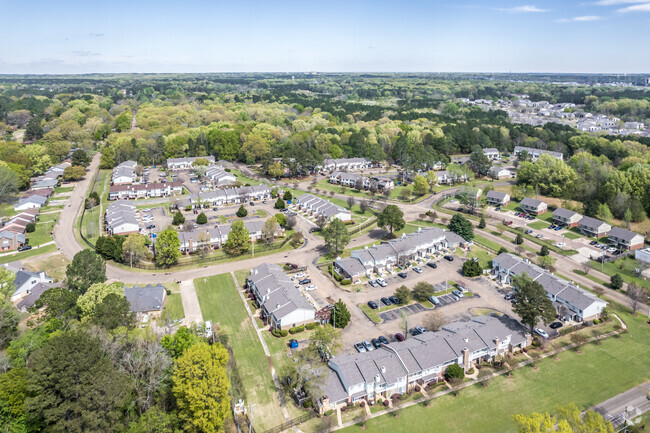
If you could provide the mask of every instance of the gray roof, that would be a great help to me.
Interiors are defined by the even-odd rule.
[[[166,294],[166,290],[164,286],[159,284],[155,285],[137,286],[131,288],[124,288],[125,296],[130,305],[130,310],[133,312],[139,312],[162,311],[164,299]]]
[[[17,291],[21,286],[22,286],[28,281],[33,278],[39,278],[39,274],[37,273],[32,272],[24,270],[20,270],[16,272],[14,282],[14,286]]]
[[[304,297],[300,291],[278,265],[272,264],[263,264],[252,269],[251,274],[248,278],[255,286],[260,293],[265,298],[262,302],[261,306],[268,314],[272,314],[279,321],[287,315],[298,309],[305,309],[315,311],[314,306]]]
[[[609,233],[609,235],[617,238],[622,239],[628,242],[632,241],[635,237],[640,236],[643,240],[643,236],[637,233],[633,232],[629,230],[618,227],[612,227],[612,228]]]
[[[334,263],[340,268],[344,270],[352,277],[359,275],[364,275],[367,269],[363,265],[358,258],[354,258],[350,257],[345,259],[337,260]]]
[[[577,212],[563,208],[558,208],[554,211],[553,212],[553,216],[555,216],[568,219],[571,218],[576,215],[581,215],[577,213]]]
[[[16,306],[20,310],[25,310],[33,306],[43,293],[48,290],[55,287],[61,287],[61,283],[44,283],[42,282],[37,284],[31,289],[29,294],[20,300]]]
[[[509,198],[509,194],[499,191],[491,190],[486,194],[486,198],[497,199],[495,200],[503,201],[504,199]]]
[[[168,167],[170,164],[179,163],[192,163],[197,159],[207,159],[210,163],[214,163],[215,161],[215,157],[213,156],[201,156],[199,157],[191,157],[173,158],[169,158],[168,157],[167,162]]]
[[[604,225],[609,225],[603,221],[591,217],[585,216],[579,221],[579,225],[594,229],[598,229]]]
[[[547,206],[545,205],[547,204],[542,201],[536,199],[525,197],[527,198],[522,199],[520,204],[526,206],[534,208],[539,208],[541,204],[542,205]]]

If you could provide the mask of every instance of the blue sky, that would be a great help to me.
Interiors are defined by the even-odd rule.
[[[4,37],[0,41],[0,73],[168,72],[311,71],[370,71],[577,72],[650,73],[650,0],[522,0],[401,0],[258,1],[136,0],[90,1],[52,0],[0,1]]]

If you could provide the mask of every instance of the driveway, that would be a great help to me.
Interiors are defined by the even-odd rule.
[[[199,303],[193,280],[180,281],[179,287],[185,316],[182,322],[183,325],[188,326],[193,323],[198,323],[203,322],[202,314]]]

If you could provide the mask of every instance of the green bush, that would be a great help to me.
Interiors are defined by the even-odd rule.
[[[593,322],[594,325],[596,325],[600,323],[601,322],[597,319],[594,319]]]
[[[284,330],[281,330],[281,336],[284,337],[288,336],[288,331],[286,329],[282,329]]]
[[[463,371],[462,367],[457,364],[451,364],[446,368],[445,375],[446,379],[448,380],[452,378],[464,378],[465,376],[464,369]]]
[[[36,224],[33,222],[31,222],[27,224],[25,229],[27,233],[31,233],[34,232],[36,228]]]
[[[308,400],[304,402],[303,406],[306,408],[311,408],[313,404],[311,400]]]
[[[341,281],[341,285],[345,286],[350,285],[351,285],[352,282],[351,279],[342,279]]]
[[[305,328],[308,330],[312,330],[321,325],[317,322],[312,322],[307,324],[306,323]]]
[[[273,336],[277,337],[281,337],[281,330],[280,330],[276,328],[274,328],[271,332]]]
[[[207,216],[204,214],[206,213],[201,212],[197,217],[196,222],[197,224],[202,225],[207,223]]]
[[[295,327],[290,328],[288,332],[292,334],[300,333],[304,331],[306,326],[302,325],[301,326]]]
[[[166,295],[168,296],[172,294],[170,293],[172,293],[170,289],[166,289]]]

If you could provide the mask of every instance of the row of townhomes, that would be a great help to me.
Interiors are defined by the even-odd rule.
[[[114,168],[112,173],[111,182],[112,185],[129,185],[137,183],[137,177],[135,169],[136,169],[137,163],[131,160],[128,160],[121,163]]]
[[[389,190],[394,188],[394,181],[388,178],[368,177],[353,173],[335,171],[330,174],[329,182],[333,184],[339,184],[347,187],[354,188],[359,184],[363,189],[367,190],[374,186],[379,191]]]
[[[563,319],[579,322],[598,318],[603,309],[607,306],[607,302],[600,299],[589,292],[577,286],[573,282],[569,282],[526,260],[509,253],[502,253],[493,259],[493,273],[502,284],[512,284],[513,277],[525,274],[534,281],[540,283],[553,303],[559,316]]]
[[[351,257],[334,261],[333,265],[336,272],[345,278],[356,279],[360,276],[376,273],[381,274],[385,271],[390,271],[392,267],[437,251],[457,247],[465,242],[460,236],[454,233],[437,228],[418,228],[417,232],[403,235],[397,239],[381,243],[379,245],[351,251]]]
[[[31,208],[26,210],[25,210],[14,216],[0,227],[0,247],[2,251],[6,251],[15,250],[23,246],[27,243],[26,234],[26,229],[28,224],[36,221],[39,214],[39,208]]]
[[[39,176],[31,178],[30,181],[31,185],[30,189],[34,190],[48,188],[55,188],[58,184],[60,179],[63,175],[64,170],[72,164],[67,160],[54,166],[49,169],[43,174]]]
[[[334,204],[327,200],[311,194],[303,194],[294,200],[294,203],[298,209],[307,213],[315,218],[321,217],[321,216],[330,221],[337,218],[345,222],[351,220],[351,212],[343,207]]]
[[[194,157],[172,158],[167,158],[167,168],[173,171],[184,170],[188,170],[193,168],[193,163],[198,159],[204,159],[208,161],[209,165],[215,164],[215,160],[214,156],[205,156],[201,157]]]
[[[371,167],[372,163],[368,158],[345,158],[343,159],[325,159],[322,166],[324,170],[332,171],[336,170],[340,171],[345,170],[356,170],[363,169]]]
[[[494,160],[498,160],[501,158],[499,150],[495,148],[485,148],[484,147],[483,152],[489,159]]]
[[[211,165],[207,167],[205,173],[205,177],[211,181],[214,186],[220,187],[231,184],[237,181],[237,177],[230,173],[225,171],[223,167],[216,165]]]
[[[110,235],[126,235],[140,232],[140,227],[135,205],[123,200],[119,200],[109,204],[105,213],[105,230]]]
[[[515,322],[488,316],[480,316],[468,321],[455,322],[447,324],[438,332],[429,332],[409,338],[405,341],[382,345],[379,349],[357,354],[336,356],[329,361],[330,373],[325,390],[325,396],[321,401],[321,410],[326,411],[363,400],[374,402],[379,398],[388,399],[394,394],[403,394],[416,386],[441,381],[448,365],[456,364],[467,370],[482,362],[488,362],[499,356],[518,351],[530,344],[530,336]]]
[[[522,146],[515,146],[513,153],[518,158],[522,151],[526,151],[533,162],[537,160],[543,154],[547,154],[552,156],[558,159],[563,160],[563,153],[554,151],[545,150],[534,148]]]
[[[468,175],[462,174],[460,177],[446,170],[442,170],[440,171],[436,171],[436,178],[437,184],[442,185],[467,182],[469,179]]]
[[[213,228],[198,228],[191,231],[178,233],[181,242],[180,249],[184,252],[193,252],[199,249],[206,246],[213,248],[220,248],[227,241],[231,228],[231,224],[218,224]],[[263,236],[262,230],[266,221],[257,217],[244,220],[244,225],[249,232],[252,240],[262,240]],[[280,228],[273,234],[276,239],[284,234],[284,229]]]
[[[316,311],[314,307],[303,295],[292,280],[282,271],[281,267],[275,264],[262,264],[252,269],[251,274],[247,279],[247,288],[254,297],[262,311],[262,319],[274,329],[286,329],[316,321]]]
[[[634,250],[642,248],[645,240],[643,236],[632,231],[618,227],[613,227],[609,224],[603,221],[590,217],[584,216],[574,211],[562,208],[557,208],[553,213],[553,223],[570,228],[575,227],[583,234],[596,238],[608,236],[608,242],[613,246],[622,250]]]
[[[219,206],[227,204],[236,204],[243,203],[255,200],[262,200],[271,198],[271,188],[265,185],[255,185],[243,187],[230,188],[191,194],[189,199],[180,203],[185,206],[190,205],[195,208],[213,206]]]
[[[181,194],[183,190],[183,185],[181,181],[173,181],[175,182],[135,184],[111,185],[109,193],[109,200],[134,199],[141,199],[155,197],[166,197],[175,194]]]
[[[19,197],[18,201],[14,206],[14,211],[22,211],[35,208],[38,209],[44,206],[49,198],[52,194],[54,190],[53,188],[41,188],[43,189],[30,190],[26,192],[20,197]]]

